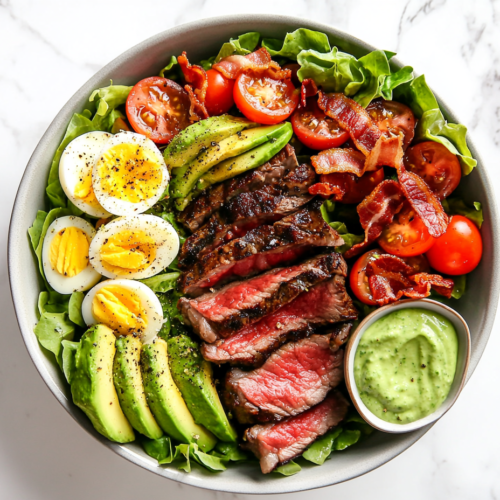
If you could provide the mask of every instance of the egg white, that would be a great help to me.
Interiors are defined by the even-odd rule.
[[[63,276],[56,270],[52,268],[50,260],[50,248],[54,238],[61,230],[70,227],[74,227],[81,230],[87,235],[90,240],[95,236],[95,229],[90,223],[81,218],[74,216],[65,216],[55,220],[49,227],[45,236],[42,249],[42,261],[45,277],[50,286],[59,293],[64,294],[70,294],[76,291],[84,291],[89,289],[97,283],[102,277],[90,264],[78,274],[72,277]]]
[[[141,341],[146,344],[151,343],[156,337],[163,324],[163,312],[161,304],[155,293],[146,285],[137,281],[122,279],[115,280],[111,279],[100,282],[89,291],[85,297],[82,304],[82,313],[83,319],[88,326],[99,323],[92,313],[92,303],[96,294],[101,288],[112,285],[119,286],[132,291],[137,294],[142,306],[146,312],[147,326],[141,334]]]
[[[62,154],[59,165],[59,177],[61,185],[66,195],[76,207],[92,217],[100,218],[109,217],[111,214],[101,207],[95,207],[87,203],[83,200],[75,196],[75,188],[82,178],[92,174],[94,164],[105,143],[113,136],[107,132],[95,131],[80,136],[71,141],[65,149]]]
[[[136,215],[123,217],[118,218],[100,227],[92,241],[89,251],[90,262],[96,271],[109,278],[138,279],[143,279],[156,275],[166,268],[177,256],[179,249],[179,237],[171,224],[159,217],[147,214]],[[100,252],[101,248],[109,238],[125,230],[140,230],[148,235],[155,241],[156,249],[156,255],[154,259],[147,268],[137,272],[121,273],[115,273],[109,270],[103,265]]]
[[[130,144],[142,146],[160,166],[162,174],[162,179],[154,189],[154,195],[147,199],[137,203],[133,203],[128,201],[119,199],[110,195],[103,189],[102,182],[98,172],[98,161],[94,165],[92,176],[92,183],[95,194],[100,204],[108,211],[112,214],[121,216],[141,214],[153,206],[160,198],[165,191],[169,181],[169,174],[162,154],[154,142],[143,135],[132,132],[120,132],[106,142],[100,152],[101,155],[114,146],[121,144]]]

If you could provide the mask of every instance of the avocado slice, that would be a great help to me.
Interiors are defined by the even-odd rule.
[[[114,385],[112,372],[116,338],[111,329],[104,325],[99,324],[93,326],[84,333],[75,354],[75,364],[71,379],[71,390],[74,403],[84,411],[97,431],[109,439],[119,443],[127,443],[133,441],[135,437],[133,429],[122,411]]]
[[[170,373],[167,343],[162,339],[158,338],[152,343],[143,346],[141,355],[142,373],[147,402],[155,418],[165,433],[184,444],[195,443],[205,452],[210,451],[215,445],[217,441],[213,434],[203,427],[196,424],[182,397],[181,393],[174,382]]]
[[[226,114],[209,118],[195,123],[186,128],[174,137],[164,152],[164,158],[168,168],[170,169],[183,166],[191,161],[214,142],[217,142],[238,132],[247,128],[254,127],[258,125],[245,119],[231,116]]]
[[[140,360],[142,343],[138,337],[130,336],[124,336],[116,339],[116,353],[114,358],[113,371],[113,379],[122,410],[133,428],[150,439],[158,439],[164,434],[154,418],[147,403],[140,368]]]
[[[168,339],[169,360],[172,376],[196,422],[201,423],[221,440],[227,442],[237,442],[237,433],[230,423],[221,404],[213,379],[211,364],[203,359],[197,343],[184,334]]]
[[[268,141],[276,135],[283,128],[283,124],[271,126],[262,126],[239,132],[218,142],[213,142],[212,145],[185,166],[173,170],[172,175],[169,192],[172,197],[177,198],[186,198],[199,178],[213,167],[226,159],[235,157]]]
[[[196,189],[201,190],[213,184],[218,183],[252,169],[262,165],[268,161],[284,147],[289,141],[294,133],[290,122],[285,122],[269,136],[269,142],[255,148],[235,158],[229,159],[220,163],[207,172],[197,183]]]

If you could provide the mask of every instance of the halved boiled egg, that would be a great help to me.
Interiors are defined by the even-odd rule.
[[[91,289],[85,297],[82,304],[82,315],[85,322],[88,326],[99,323],[105,325],[114,330],[115,335],[136,335],[140,337],[143,343],[149,343],[154,340],[163,323],[163,312],[159,299],[149,287],[137,281],[119,279],[117,280],[108,280],[101,282]]]
[[[94,165],[92,176],[92,185],[98,201],[106,210],[115,215],[127,215],[140,214],[153,206],[160,198],[166,189],[169,179],[169,174],[161,152],[153,142],[143,135],[131,132],[120,132],[112,137],[103,147]]]
[[[113,135],[100,131],[95,131],[80,136],[70,142],[63,152],[59,164],[59,177],[61,185],[66,195],[74,205],[87,214],[98,218],[109,217],[111,214],[102,207],[95,196],[92,185],[92,172],[94,164],[104,145]]]
[[[95,234],[95,230],[91,224],[83,219],[75,216],[66,216],[57,219],[50,225],[45,236],[42,249],[42,260],[44,273],[47,281],[54,290],[62,294],[70,294],[75,291],[86,291],[99,281],[101,276],[89,263],[89,249],[91,241]]]
[[[91,265],[101,274],[110,278],[118,278],[141,279],[153,276],[159,273],[169,265],[175,258],[179,250],[179,238],[172,225],[159,217],[147,214],[141,214],[118,218],[100,227],[91,244],[89,253]]]

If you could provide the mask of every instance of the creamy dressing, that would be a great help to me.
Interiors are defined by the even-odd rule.
[[[434,412],[445,400],[450,390],[456,370],[458,349],[458,341],[455,329],[451,322],[440,314],[417,308],[397,310],[379,319],[367,328],[358,345],[354,363],[354,377],[361,399],[371,412],[383,420],[391,423],[402,424],[413,422]]]

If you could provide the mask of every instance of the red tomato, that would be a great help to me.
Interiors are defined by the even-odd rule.
[[[413,172],[422,177],[439,199],[443,199],[449,196],[458,186],[460,182],[462,173],[458,158],[444,146],[438,143],[431,141],[426,141],[411,147],[406,153],[404,161],[406,167]]]
[[[263,124],[276,124],[288,118],[297,106],[299,101],[299,92],[294,86],[290,80],[278,80],[265,75],[258,76],[249,74],[242,73],[237,77],[233,92],[234,100],[238,108],[249,120]]]
[[[369,104],[366,109],[371,117],[377,124],[381,131],[390,134],[398,135],[402,132],[404,136],[403,143],[403,149],[406,149],[413,139],[416,121],[413,113],[409,107],[401,103],[393,101],[386,101],[382,99],[377,99]]]
[[[441,273],[451,275],[460,275],[468,273],[475,269],[481,260],[483,248],[482,239],[481,235],[476,225],[469,219],[460,215],[454,215],[451,220],[447,229],[446,233],[436,239],[434,245],[426,254],[431,267]]]
[[[367,196],[371,193],[376,186],[384,180],[384,172],[383,167],[373,172],[369,172],[360,177],[353,174],[345,173],[340,173],[324,174],[320,176],[319,182],[329,183],[340,187],[345,190],[345,194],[340,201],[340,203],[349,204],[358,204]]]
[[[221,73],[213,69],[206,71],[208,79],[208,84],[205,101],[206,108],[210,116],[220,115],[228,112],[230,108],[234,105],[233,92],[235,81],[225,78]]]
[[[338,147],[350,138],[349,133],[340,127],[336,121],[328,117],[318,106],[316,99],[309,99],[306,107],[300,106],[294,113],[291,119],[293,129],[299,140],[306,146],[312,149],[319,150],[323,150]]]
[[[149,77],[138,82],[132,89],[126,101],[126,114],[133,129],[138,133],[145,135],[157,144],[168,144],[176,134],[190,125],[189,115],[190,101],[188,94],[181,86],[169,79],[158,77]]]
[[[362,255],[355,263],[352,268],[349,278],[350,286],[355,296],[362,302],[369,305],[377,305],[373,299],[366,274],[366,268],[369,262],[373,261],[381,255],[380,250],[371,250]]]
[[[427,252],[433,245],[435,240],[429,233],[425,225],[408,203],[405,203],[401,211],[395,215],[393,222],[385,227],[378,241],[379,245],[388,253],[401,257],[412,257]]]

